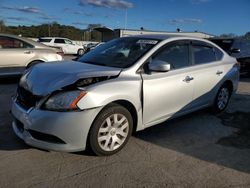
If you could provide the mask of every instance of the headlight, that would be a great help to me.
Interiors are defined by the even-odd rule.
[[[44,103],[43,108],[48,110],[61,111],[69,111],[78,109],[77,104],[80,99],[86,95],[86,92],[77,90],[78,91],[69,91],[61,92],[51,96],[48,100]]]

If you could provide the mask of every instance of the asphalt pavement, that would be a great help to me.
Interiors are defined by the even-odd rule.
[[[0,79],[0,187],[93,187],[95,188],[102,187],[215,187],[221,188],[226,187],[250,187],[250,78],[244,78],[241,80],[237,94],[233,96],[226,112],[218,116],[214,116],[207,110],[202,110],[174,120],[171,120],[137,133],[132,137],[125,148],[120,152],[112,156],[106,157],[97,157],[88,152],[69,153],[46,151],[31,147],[25,144],[15,136],[11,128],[11,115],[9,114],[11,97],[15,92],[18,80],[18,78],[6,79]]]

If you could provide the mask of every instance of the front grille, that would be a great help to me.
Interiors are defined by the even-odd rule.
[[[24,109],[28,110],[30,108],[35,106],[37,102],[41,99],[41,96],[34,95],[29,91],[20,86],[18,86],[17,91],[17,103],[21,105]]]

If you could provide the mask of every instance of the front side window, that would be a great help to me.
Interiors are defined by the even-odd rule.
[[[7,37],[1,37],[0,35],[0,47],[3,49],[21,48],[33,48],[33,46],[25,42],[18,39]]]
[[[160,60],[170,64],[171,69],[176,69],[183,68],[189,66],[189,48],[188,44],[173,44],[171,45],[166,47],[158,53],[153,57],[153,60]]]
[[[143,38],[137,37],[125,37],[123,38],[115,39],[104,44],[100,45],[93,50],[82,56],[79,60],[80,62],[94,64],[94,65],[98,65],[114,67],[123,68],[127,68],[133,65],[140,58],[156,45],[159,41],[160,40],[154,39]]]
[[[202,64],[216,61],[216,58],[213,48],[209,46],[195,45],[193,45],[192,50],[193,48],[193,52],[194,64]]]
[[[65,43],[68,44],[73,44],[72,41],[65,39]]]

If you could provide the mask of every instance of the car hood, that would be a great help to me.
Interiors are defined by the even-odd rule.
[[[44,96],[54,91],[59,90],[64,87],[73,84],[77,81],[84,78],[92,78],[108,76],[117,76],[121,72],[121,68],[107,67],[84,63],[73,61],[65,61],[63,62],[61,61],[59,62],[43,63],[36,65],[24,74],[20,80],[20,86],[31,92],[35,95]]]

